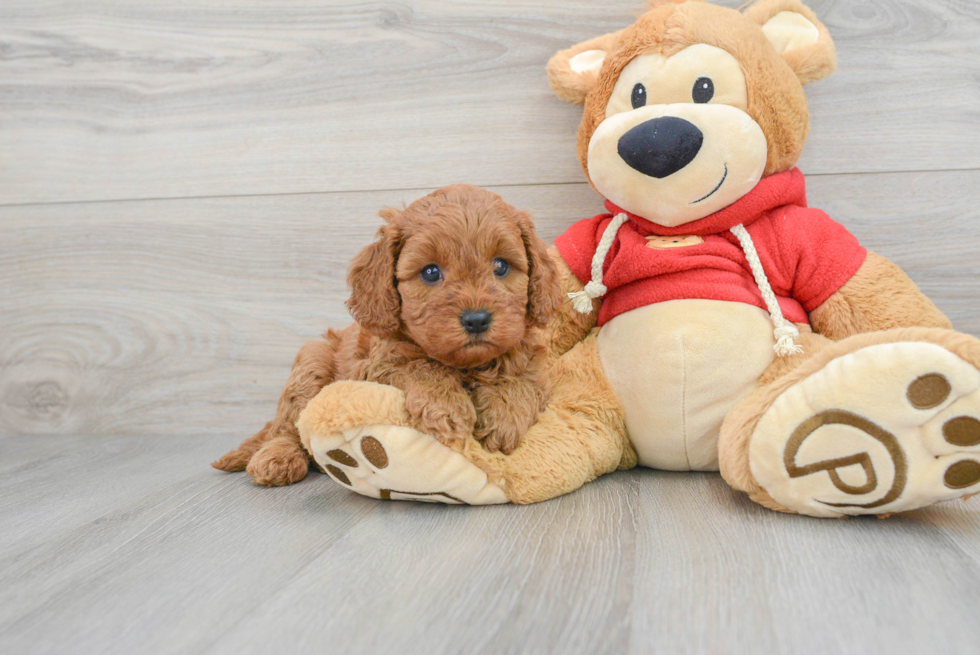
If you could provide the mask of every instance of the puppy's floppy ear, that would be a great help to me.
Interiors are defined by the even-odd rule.
[[[526,315],[527,325],[534,327],[545,327],[559,309],[561,301],[561,291],[557,269],[549,254],[546,243],[537,236],[531,215],[525,212],[519,212],[516,219],[521,232],[528,259],[528,303]]]
[[[557,53],[548,63],[547,68],[551,88],[558,97],[572,104],[583,105],[588,94],[598,81],[598,76],[606,57],[619,43],[623,30],[589,40]]]
[[[763,31],[776,50],[796,74],[802,84],[818,81],[827,77],[835,71],[838,63],[835,45],[828,30],[817,18],[816,14],[800,0],[761,0],[746,10],[745,17],[762,26]]]
[[[361,251],[352,261],[349,268],[347,282],[352,291],[347,305],[358,324],[381,336],[391,336],[401,328],[401,301],[396,287],[395,266],[402,243],[400,231],[392,222],[400,213],[396,210],[386,207],[380,214],[388,223],[378,231],[376,241]]]

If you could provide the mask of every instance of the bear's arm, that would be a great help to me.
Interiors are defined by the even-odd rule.
[[[902,327],[927,327],[952,328],[950,321],[898,266],[873,252],[868,252],[867,258],[856,273],[848,282],[810,314],[810,321],[814,331],[833,340],[839,340],[857,334]]]
[[[549,248],[548,253],[554,262],[559,274],[562,301],[557,313],[545,330],[545,341],[551,358],[555,358],[564,354],[585,338],[596,325],[601,300],[593,300],[593,311],[588,314],[583,314],[575,310],[567,294],[581,292],[585,288],[561,256],[555,246]]]

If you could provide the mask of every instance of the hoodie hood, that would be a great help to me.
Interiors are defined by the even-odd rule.
[[[762,179],[750,192],[728,207],[699,220],[674,227],[667,227],[657,224],[654,218],[642,217],[629,213],[607,200],[605,206],[612,215],[626,214],[632,224],[645,236],[675,236],[686,235],[705,236],[722,233],[738,225],[743,225],[747,227],[771,210],[789,205],[807,208],[805,177],[797,167],[787,171],[778,173]]]

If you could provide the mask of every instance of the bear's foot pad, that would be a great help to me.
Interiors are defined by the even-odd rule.
[[[783,392],[764,413],[751,437],[749,461],[755,481],[779,504],[802,514],[826,517],[869,514],[885,515],[914,509],[980,492],[980,373],[975,366],[936,344],[921,342],[874,345],[830,361],[827,366]]]
[[[356,427],[336,433],[311,436],[309,448],[319,468],[340,484],[362,495],[385,500],[406,500],[450,504],[486,505],[508,503],[508,499],[501,488],[489,480],[485,472],[461,455],[443,445],[430,436],[407,427],[387,425]]]

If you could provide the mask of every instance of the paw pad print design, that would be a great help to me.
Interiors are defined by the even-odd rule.
[[[796,478],[826,472],[837,489],[847,494],[857,496],[869,494],[878,488],[879,480],[870,455],[866,452],[816,463],[801,467],[796,465],[796,456],[808,437],[822,427],[833,424],[850,426],[862,431],[881,443],[890,455],[894,473],[891,487],[882,499],[866,504],[824,503],[833,507],[877,508],[888,504],[900,497],[908,481],[908,462],[898,438],[881,427],[862,417],[846,411],[828,410],[815,416],[797,428],[786,447],[784,459],[789,477]],[[909,387],[907,395],[912,406],[925,410],[941,406],[948,398],[953,388],[942,374],[931,374],[919,378]],[[955,447],[972,448],[980,445],[980,420],[972,416],[960,416],[943,423],[942,433],[946,442]],[[964,459],[949,465],[943,477],[945,485],[952,490],[968,488],[980,482],[980,460]],[[856,465],[863,469],[867,481],[861,486],[848,485],[841,478],[837,470]]]
[[[820,516],[847,514],[885,514],[912,509],[980,492],[980,370],[940,346],[928,343],[894,343],[869,347],[833,361],[822,370],[798,383],[778,397],[759,422],[750,447],[750,465],[761,486],[779,503],[802,513]]]
[[[401,426],[373,426],[364,428],[355,428],[339,433],[312,437],[310,447],[319,468],[336,482],[360,494],[386,500],[411,500],[451,504],[495,504],[509,502],[501,489],[489,481],[485,473],[461,455],[441,444],[429,436]]]

